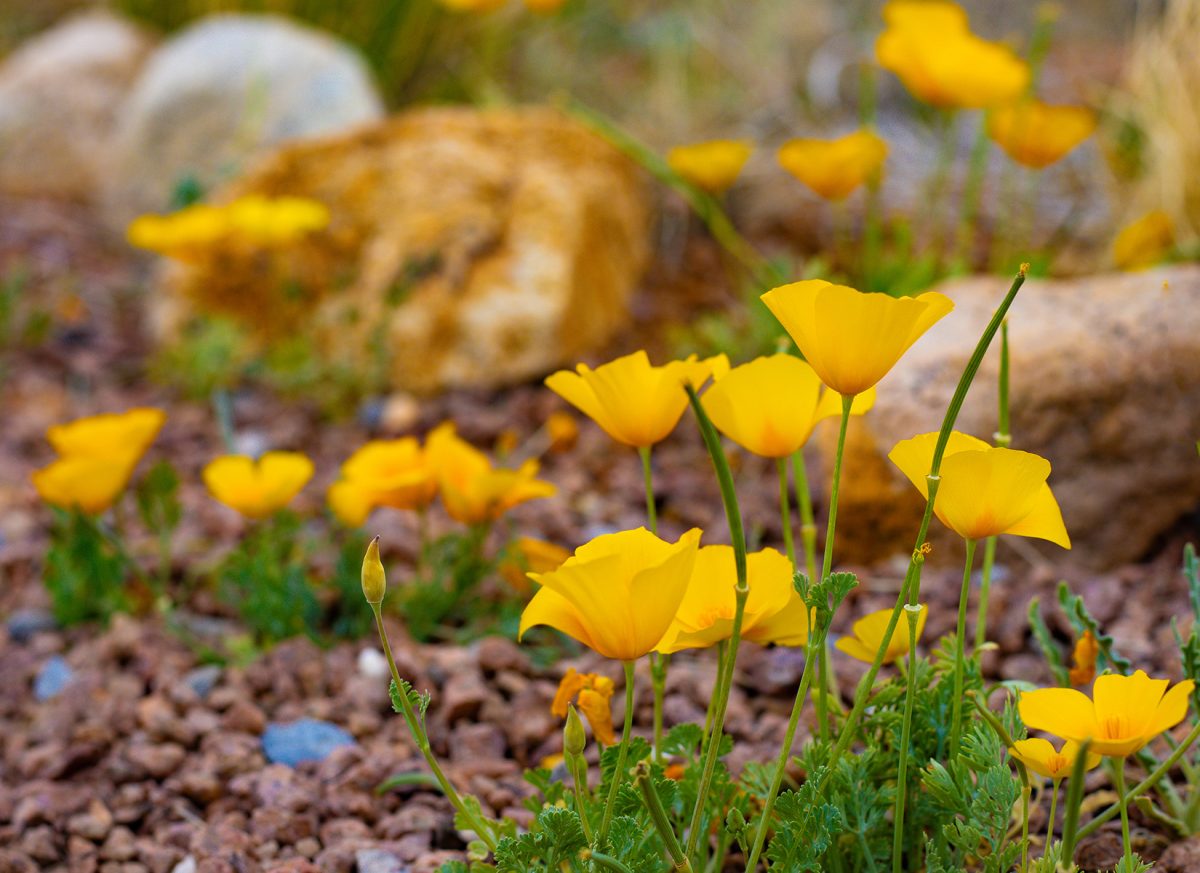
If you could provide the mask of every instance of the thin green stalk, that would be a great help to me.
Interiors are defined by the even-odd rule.
[[[1091,741],[1085,740],[1077,751],[1076,757],[1070,778],[1066,801],[1061,858],[1070,863],[1073,858],[1075,844],[1078,837],[1083,836],[1078,831],[1078,822],[1081,806],[1086,770],[1086,759]]]
[[[794,569],[796,565],[796,557],[791,524],[791,516],[787,461],[786,457],[777,458],[777,467],[779,482],[780,512],[786,554]]]
[[[911,729],[915,696],[913,685],[915,677],[917,631],[920,609],[908,605],[905,610],[909,632],[908,670],[905,679],[905,705],[897,771],[897,782],[894,817],[892,864],[893,873],[901,873],[902,864],[905,810],[907,795],[907,772],[909,751],[911,743]]]
[[[993,536],[985,539],[984,544],[981,580],[980,598],[977,607],[977,615],[973,651],[973,656],[978,658],[981,647],[986,643],[986,627],[990,589],[992,578],[998,537]]]
[[[237,451],[231,398],[226,388],[218,387],[213,390],[211,400],[221,439],[227,453],[233,454]]]
[[[1061,779],[1052,779],[1052,793],[1048,824],[1043,855],[1048,852],[1053,841],[1057,808],[1057,801]]]
[[[825,543],[822,566],[821,579],[813,582],[823,581],[831,572],[842,468],[846,438],[854,395],[843,395],[842,400],[842,412],[833,468]],[[818,732],[821,739],[827,739],[829,735],[828,712],[828,693],[829,689],[828,662],[828,649],[823,646],[818,654],[819,679],[817,687],[818,694],[817,699]]]
[[[1019,766],[1023,785],[1022,790],[1022,854],[1021,869],[1022,873],[1028,872],[1029,826],[1030,802],[1031,788],[1028,771],[1024,766]]]
[[[707,739],[704,763],[687,840],[687,856],[694,857],[699,843],[705,803],[707,799],[716,765],[740,639],[746,600],[749,594],[745,537],[743,523],[731,472],[717,432],[700,402],[694,386],[685,384],[687,394],[716,473],[729,526],[734,553],[737,584],[735,588],[735,612],[725,662],[719,675],[711,732]]]
[[[610,856],[597,852],[589,852],[587,857],[601,867],[621,873],[634,873],[631,869],[622,862]]]
[[[928,480],[928,498],[907,573],[873,663],[858,686],[852,708],[844,724],[830,758],[830,772],[835,767],[852,742],[876,676],[881,668],[884,655],[894,634],[903,607],[910,593],[910,588],[919,577],[919,569],[925,558],[921,548],[925,542],[932,517],[937,488],[940,482],[940,467],[951,432],[972,381],[990,344],[1026,278],[1024,267],[1016,276],[1008,292],[985,329],[960,379],[945,415],[935,448]]]
[[[801,540],[804,553],[807,574],[814,583],[819,581],[816,577],[816,529],[810,489],[803,449],[799,449],[792,457],[793,478],[801,522]]]
[[[654,493],[651,460],[651,449],[647,446],[637,448],[642,462],[644,484],[645,488],[646,511],[649,528],[651,532],[657,534],[657,519],[655,498]]]
[[[955,258],[956,265],[963,264],[969,272],[971,265],[971,256],[972,230],[978,216],[990,142],[987,129],[986,114],[980,113],[979,129],[971,150],[960,210]]]
[[[666,845],[673,862],[675,871],[692,872],[692,866],[679,841],[672,827],[657,791],[653,784],[649,768],[644,762],[638,765],[635,779],[652,822]]]
[[[1176,764],[1189,748],[1200,736],[1200,722],[1198,722],[1186,736],[1177,748],[1152,772],[1129,792],[1130,797],[1136,797],[1154,787]],[[1118,804],[1109,808],[1094,818],[1086,825],[1078,830],[1078,838],[1082,839],[1092,833],[1103,824],[1115,816],[1119,811]],[[1079,754],[1083,754],[1082,749]]]
[[[952,704],[952,723],[950,739],[950,757],[955,757],[958,751],[961,731],[962,711],[962,699],[965,669],[965,641],[967,608],[971,574],[976,546],[976,540],[966,539],[966,557],[960,596],[956,634],[954,689]]]
[[[662,751],[663,711],[667,674],[669,666],[669,655],[650,653],[650,668],[653,696],[653,742],[655,761],[662,762]],[[651,459],[651,448],[647,446],[639,446],[638,451],[642,464],[645,493],[647,521],[651,532],[657,534],[658,528]]]
[[[1008,323],[1006,319],[1001,325],[1000,338],[1000,357],[998,381],[998,426],[993,440],[996,446],[1006,448],[1011,444],[1009,396],[1009,356]],[[980,597],[978,606],[974,645],[974,653],[977,658],[980,649],[986,641],[986,626],[991,584],[998,538],[994,536],[985,540]]]
[[[628,661],[623,663],[626,685],[624,722],[617,762],[606,803],[602,822],[595,845],[597,847],[604,847],[612,820],[617,792],[623,780],[632,727],[634,704],[634,662]]]
[[[775,801],[782,783],[790,756],[804,701],[807,696],[811,680],[811,669],[818,646],[809,645],[802,674],[793,705],[782,747],[776,762],[771,784],[765,801],[754,843],[746,865],[746,873],[753,873],[756,869],[769,827]]]
[[[1114,777],[1114,786],[1118,795],[1118,802],[1121,820],[1123,855],[1126,870],[1132,869],[1132,851],[1128,813],[1128,797],[1124,778],[1125,758],[1119,758],[1115,760]]]
[[[497,844],[490,828],[463,801],[442,770],[432,750],[426,733],[418,715],[404,690],[405,684],[398,671],[382,618],[380,604],[374,603],[370,606],[373,612],[380,641],[390,669],[392,680],[399,692],[397,696],[401,704],[402,714],[412,736],[443,793],[462,817],[470,823],[472,828],[489,849],[494,852]]]
[[[584,791],[586,784],[587,765],[581,756],[572,768],[572,778],[577,810],[585,837],[589,844],[594,842],[592,830],[588,819]]]

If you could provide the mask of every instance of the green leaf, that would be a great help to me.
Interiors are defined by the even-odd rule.
[[[699,748],[704,738],[704,732],[702,726],[692,723],[683,723],[671,728],[663,738],[663,753],[668,756],[677,756],[684,757],[692,761],[696,759]]]
[[[402,689],[410,705],[417,713],[423,723],[432,695],[428,691],[417,693],[411,684],[406,680],[401,678]],[[393,679],[389,685],[389,696],[391,700],[393,709],[397,713],[404,713],[403,702],[395,680]]]
[[[1113,669],[1122,674],[1128,674],[1133,664],[1115,651],[1113,637],[1102,633],[1099,628],[1099,624],[1087,609],[1081,596],[1073,594],[1065,581],[1060,581],[1057,591],[1057,597],[1061,608],[1068,618],[1076,632],[1077,637],[1082,635],[1085,631],[1091,631],[1100,649],[1097,666],[1097,673],[1107,668]]]

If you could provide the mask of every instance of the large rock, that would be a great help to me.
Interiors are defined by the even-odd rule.
[[[44,195],[80,199],[90,199],[105,171],[105,162],[117,114],[153,44],[150,38],[132,25],[108,13],[98,11],[77,15],[26,42],[0,66],[0,192],[22,195]]]
[[[113,170],[106,189],[109,220],[119,229],[139,213],[166,210],[180,181],[193,179],[206,187],[235,176],[252,159],[285,140],[329,134],[382,117],[382,103],[360,56],[351,48],[326,35],[275,16],[223,15],[204,19],[166,42],[149,60],[120,116]]]
[[[233,316],[268,341],[281,337],[311,336],[321,355],[366,376],[382,365],[392,386],[422,393],[453,386],[493,387],[539,376],[597,347],[628,321],[627,303],[647,258],[648,205],[637,169],[612,147],[571,119],[549,109],[496,110],[434,109],[413,112],[354,134],[286,147],[221,194],[223,199],[248,194],[306,196],[327,204],[333,218],[328,229],[265,265],[261,258],[228,258],[173,268],[166,280],[159,321],[162,337],[170,342],[195,311]]]
[[[1069,558],[1090,567],[1108,567],[1142,557],[1164,531],[1200,505],[1200,464],[1195,443],[1200,437],[1200,267],[1182,266],[1152,272],[1097,276],[1079,280],[1026,282],[1010,312],[1011,403],[1013,447],[1038,453],[1052,462],[1051,483],[1074,545]],[[956,309],[919,341],[880,384],[875,409],[852,424],[838,516],[839,554],[868,561],[911,549],[923,505],[914,488],[885,457],[896,441],[938,429],[961,372],[982,331],[1006,291],[1007,282],[992,277],[952,281],[938,289],[956,301]],[[990,441],[997,425],[998,337],[969,393],[955,428]],[[935,520],[935,557],[961,562],[961,547],[943,548],[942,526]],[[828,459],[835,427],[822,434],[821,453]],[[1024,541],[1047,556],[1058,547],[1035,540]]]

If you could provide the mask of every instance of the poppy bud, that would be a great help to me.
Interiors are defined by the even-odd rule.
[[[386,575],[379,556],[379,538],[377,535],[369,544],[362,565],[361,579],[364,596],[368,603],[374,607],[380,605],[384,598],[386,590]]]
[[[577,758],[583,754],[586,744],[586,736],[583,724],[574,706],[568,703],[568,711],[564,731],[564,755],[568,758]]]

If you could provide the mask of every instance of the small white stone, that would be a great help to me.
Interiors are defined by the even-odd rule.
[[[390,671],[386,657],[381,651],[373,648],[365,648],[359,654],[357,663],[359,672],[368,678],[381,679],[387,677]]]
[[[171,873],[195,873],[197,866],[197,862],[194,856],[188,855],[174,866]]]

